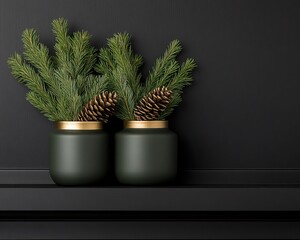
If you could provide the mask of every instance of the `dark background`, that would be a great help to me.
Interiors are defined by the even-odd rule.
[[[63,17],[68,19],[72,30],[87,30],[94,35],[93,42],[98,47],[103,46],[112,33],[127,31],[133,36],[135,50],[145,57],[145,65],[142,71],[146,74],[156,58],[161,55],[170,41],[177,38],[182,42],[184,50],[179,59],[187,57],[195,58],[199,66],[194,75],[195,80],[193,86],[186,89],[183,96],[184,101],[169,120],[172,129],[178,133],[180,138],[180,160],[182,168],[186,169],[290,169],[300,168],[300,150],[299,146],[300,126],[299,96],[300,84],[300,1],[253,1],[213,0],[209,1],[175,0],[87,0],[0,0],[0,101],[1,105],[0,126],[0,169],[42,169],[48,167],[48,136],[55,127],[25,100],[26,88],[12,78],[6,63],[8,57],[16,51],[22,52],[21,34],[24,29],[33,27],[39,32],[42,42],[52,47],[54,41],[51,30],[51,22],[54,18]],[[113,121],[108,128],[120,127],[120,121]]]

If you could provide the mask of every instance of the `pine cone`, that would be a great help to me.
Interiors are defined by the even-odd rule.
[[[160,87],[158,87],[153,90],[143,97],[140,101],[134,112],[135,120],[142,121],[157,120],[160,114],[161,113],[165,110],[170,101],[172,92],[171,90],[164,86]]]
[[[79,121],[101,121],[106,123],[107,122],[109,117],[113,115],[118,99],[117,93],[115,92],[108,92],[106,91],[96,96],[86,104],[84,106],[80,112],[78,118]]]

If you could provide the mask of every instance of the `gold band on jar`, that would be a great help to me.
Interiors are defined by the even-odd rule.
[[[60,122],[56,122],[56,125],[57,129],[62,130],[99,130],[103,128],[103,126],[102,122],[96,121],[58,121]]]
[[[127,128],[168,128],[168,121],[124,121],[124,127]]]

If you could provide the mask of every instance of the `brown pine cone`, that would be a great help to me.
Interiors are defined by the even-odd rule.
[[[160,114],[165,110],[171,99],[172,95],[172,91],[167,88],[167,87],[163,86],[162,87],[158,87],[151,91],[141,99],[139,103],[136,107],[134,112],[135,120],[142,121],[157,120]]]
[[[117,93],[115,92],[111,92],[105,91],[95,97],[83,106],[82,110],[80,112],[78,118],[79,121],[96,121],[107,122],[109,117],[113,115],[118,99]]]

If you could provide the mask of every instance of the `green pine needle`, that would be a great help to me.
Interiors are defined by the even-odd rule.
[[[93,75],[93,68],[97,59],[96,49],[90,45],[91,35],[85,31],[79,31],[70,36],[68,32],[69,31],[68,22],[62,18],[52,21],[52,28],[55,38],[55,43],[54,48],[55,52],[55,56],[50,56],[49,50],[44,44],[40,43],[39,37],[34,29],[27,29],[23,32],[22,37],[24,48],[23,59],[20,54],[15,54],[7,60],[10,67],[12,74],[18,81],[24,84],[28,87],[29,91],[27,95],[27,100],[51,121],[59,121],[63,120],[68,121],[76,120],[83,105],[96,95],[106,90],[107,86],[107,79],[103,77]]]
[[[156,88],[164,86],[172,91],[172,97],[165,111],[160,114],[159,119],[164,119],[169,116],[182,100],[181,95],[184,88],[192,83],[192,72],[196,66],[195,60],[188,58],[180,65],[176,58],[183,48],[178,40],[173,40],[168,46],[162,57],[156,60],[144,84],[141,81],[141,76],[140,68],[143,63],[143,57],[134,53],[131,42],[131,36],[127,33],[118,33],[109,38],[107,47],[100,49],[98,56],[100,60],[97,64],[97,50],[90,44],[91,36],[87,31],[77,31],[70,36],[68,22],[60,17],[52,22],[52,28],[55,39],[55,55],[51,56],[47,47],[41,43],[37,32],[33,29],[26,29],[21,36],[24,47],[24,55],[15,54],[8,59],[12,74],[18,81],[26,85],[29,90],[26,98],[32,105],[38,109],[51,121],[69,120],[76,120],[81,107],[95,96],[108,89],[116,91],[119,98],[118,110],[116,116],[124,120],[134,120],[134,109],[142,97]],[[93,75],[94,69],[101,75]]]
[[[177,55],[181,52],[182,48],[181,44],[180,44],[179,40],[173,40],[168,46],[163,56],[162,57],[157,59],[155,63],[146,80],[145,92],[149,92],[154,88],[166,85],[174,73],[176,73],[177,69],[179,68],[178,64],[176,60]]]
[[[87,79],[84,86],[84,94],[82,94],[83,102],[86,103],[92,99],[94,97],[105,90],[105,89],[109,89],[108,84],[108,80],[105,76],[95,75],[89,75],[87,78]]]
[[[44,82],[39,74],[35,70],[32,66],[26,63],[19,54],[15,54],[9,58],[8,63],[10,65],[13,76],[18,79],[18,81],[24,84],[29,88],[30,92],[27,97],[28,101],[35,107],[41,111],[46,117],[53,121],[55,120],[54,116],[55,110],[54,104],[55,100],[51,94],[47,90]]]
[[[194,60],[190,58],[188,58],[181,66],[173,78],[167,85],[168,88],[173,91],[182,91],[182,89],[186,86],[190,85],[193,79],[192,78],[192,72],[196,67],[197,66]]]
[[[135,106],[142,95],[142,88],[140,83],[141,75],[139,72],[139,68],[143,63],[143,59],[141,56],[134,53],[130,42],[131,38],[129,34],[125,33],[117,33],[112,37],[108,39],[108,47],[100,50],[99,57],[100,62],[96,65],[95,70],[99,73],[106,76],[110,81],[111,88],[118,93],[119,99],[119,111],[117,112],[117,116],[122,119],[127,120],[133,119],[134,114],[133,114]]]
[[[126,33],[118,33],[108,40],[108,48],[101,49],[99,55],[100,62],[96,65],[96,71],[108,77],[111,81],[112,88],[119,94],[119,109],[116,115],[121,119],[126,120],[134,120],[134,110],[136,106],[142,98],[144,96],[156,88],[164,86],[172,91],[172,97],[165,111],[160,114],[159,119],[164,119],[170,115],[182,100],[181,96],[183,88],[191,84],[192,80],[192,72],[196,66],[195,60],[189,58],[180,66],[179,62],[176,59],[177,55],[181,52],[182,48],[179,40],[173,40],[168,46],[162,57],[158,58],[148,76],[144,85],[140,84],[141,76],[139,69],[143,62],[142,57],[133,53],[132,47],[130,41],[130,36]]]
[[[67,20],[63,19],[64,18],[60,18],[55,20],[52,22],[52,30],[55,37],[55,43],[54,47],[55,53],[55,59],[56,67],[63,68],[70,71],[69,74],[72,74],[71,58],[72,58],[71,54],[72,50],[71,45],[71,38],[68,33],[69,29]]]
[[[116,116],[124,120],[132,120],[134,117],[134,109],[135,105],[134,98],[134,93],[132,89],[129,85],[129,81],[123,73],[121,69],[117,69],[112,72],[114,83],[114,88],[117,93],[118,93],[119,99],[119,111],[117,111]]]
[[[174,92],[173,91],[171,100],[164,112],[162,112],[158,119],[159,120],[163,120],[167,118],[171,113],[173,113],[174,110],[180,103],[182,101],[181,92]]]

